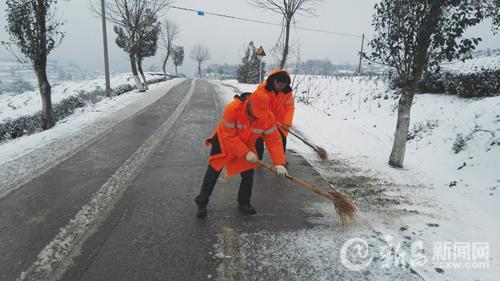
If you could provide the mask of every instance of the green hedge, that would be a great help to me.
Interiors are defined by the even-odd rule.
[[[41,131],[40,125],[41,115],[41,111],[40,111],[33,114],[19,117],[15,119],[7,119],[0,123],[0,142],[8,139],[12,139],[31,134]],[[53,106],[53,117],[56,122],[62,120],[70,115],[78,108],[84,107],[86,104],[85,100],[89,103],[96,100],[97,95],[103,95],[104,91],[100,90],[96,90],[91,92],[81,92],[75,96],[71,96],[62,100]]]
[[[424,74],[422,79],[418,85],[418,93],[425,93],[446,94],[455,95],[466,98],[489,97],[500,95],[500,69],[484,69],[478,72],[468,73],[457,73],[445,72],[431,73],[429,72]],[[392,89],[401,88],[401,84],[398,78],[391,78],[389,86]]]
[[[426,73],[419,85],[419,92],[426,93],[443,93],[460,96],[465,98],[486,97],[496,96],[500,95],[500,69],[485,69],[479,72],[459,74],[455,74],[446,72],[436,74]]]

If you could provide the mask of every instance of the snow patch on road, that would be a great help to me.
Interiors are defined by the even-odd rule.
[[[251,233],[237,233],[230,229],[226,228],[219,234],[214,256],[219,263],[218,276],[222,280],[370,280],[422,280],[420,276],[407,268],[391,264],[391,259],[384,259],[383,253],[391,252],[385,241],[380,239],[378,235],[366,225],[360,225],[347,231],[340,231],[338,223],[331,219],[336,216],[334,207],[329,203],[316,203],[307,209],[309,218],[314,225],[314,228],[291,231],[274,232],[262,231]],[[345,246],[349,245],[350,241],[362,241],[361,248],[357,249]],[[352,270],[348,267],[360,265],[361,270]],[[347,261],[341,260],[343,255]],[[357,250],[362,252],[358,255]]]

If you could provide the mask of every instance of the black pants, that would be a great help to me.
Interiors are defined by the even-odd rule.
[[[221,172],[216,170],[209,165],[208,166],[203,181],[201,188],[200,194],[196,197],[195,202],[199,205],[207,205],[209,201],[209,198],[213,191],[215,187],[218,178]],[[238,203],[245,205],[250,203],[251,196],[252,192],[254,169],[241,173],[241,180],[237,199]]]
[[[209,201],[209,198],[213,191],[220,173],[213,168],[209,164],[208,166],[201,187],[200,194],[196,197],[195,202],[199,205],[207,205]],[[237,202],[238,201],[241,204],[249,204],[250,202],[252,191],[254,170],[252,169],[241,173],[241,179]],[[217,135],[214,135],[211,141],[212,146],[210,155],[214,155],[221,152],[219,141]]]
[[[255,146],[257,151],[257,155],[260,161],[261,159],[262,161],[264,150],[264,142],[262,137],[259,137],[256,141]],[[286,149],[287,137],[279,130],[282,140],[284,153],[286,153]]]

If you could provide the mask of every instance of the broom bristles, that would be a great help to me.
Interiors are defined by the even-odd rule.
[[[357,209],[352,200],[347,194],[340,192],[333,191],[335,192],[330,191],[329,194],[331,198],[330,198],[334,203],[336,211],[341,223],[342,228],[345,229],[351,222],[355,220]]]
[[[316,147],[317,149],[317,153],[321,160],[326,161],[328,160],[328,154],[325,149],[324,149],[321,147]]]
[[[287,175],[286,178],[303,187],[312,190],[312,191],[333,201],[336,211],[341,223],[341,227],[344,229],[353,221],[355,220],[357,209],[352,199],[346,194],[341,192],[335,191],[329,191],[317,186],[312,185],[297,178]],[[276,172],[276,169],[269,164],[266,163],[259,160],[257,163],[264,168],[273,172]]]

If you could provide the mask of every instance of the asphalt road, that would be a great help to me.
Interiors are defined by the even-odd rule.
[[[203,80],[186,80],[157,101],[117,127],[112,132],[32,181],[19,188],[0,200],[0,280],[123,280],[311,280],[313,268],[306,264],[301,268],[288,271],[286,263],[278,266],[270,265],[279,255],[263,262],[262,252],[266,250],[265,238],[285,233],[306,232],[317,227],[311,217],[325,215],[311,212],[306,206],[327,201],[310,192],[299,188],[260,169],[255,173],[253,203],[259,213],[254,216],[242,215],[236,208],[236,199],[239,177],[220,177],[210,203],[206,220],[195,218],[196,207],[194,199],[198,192],[207,163],[208,149],[201,145],[216,125],[223,107],[218,100],[215,85]],[[290,163],[290,173],[312,183],[326,186],[317,172],[301,157],[289,151],[287,158]],[[107,201],[95,211],[96,217],[88,215],[82,223],[78,223],[83,209],[96,200],[96,194],[104,194]],[[118,173],[123,181],[114,182],[119,191],[106,193],[101,191],[130,159],[132,172]],[[335,271],[334,276],[354,276],[352,280],[371,279],[369,274]],[[328,226],[331,237],[348,237],[340,231],[336,222]],[[171,120],[176,122],[158,138],[155,133]],[[142,147],[152,139],[156,139],[156,144],[143,152]],[[329,262],[338,265],[336,254],[330,253]],[[412,275],[402,271],[405,280],[411,280]],[[134,156],[139,152],[143,157],[138,160]]]

